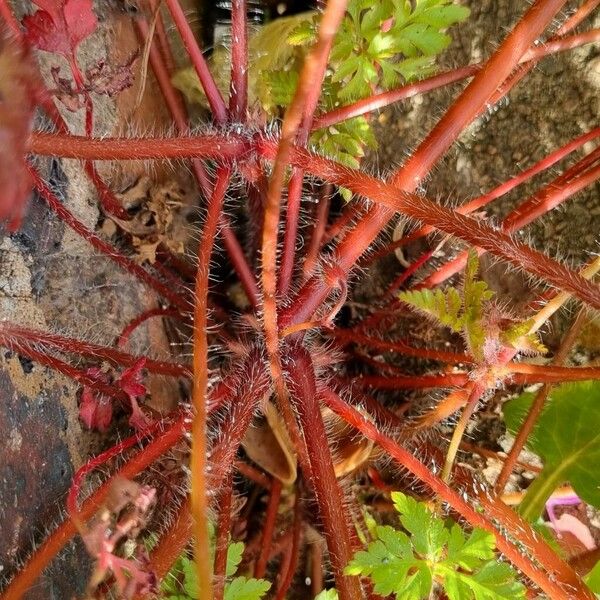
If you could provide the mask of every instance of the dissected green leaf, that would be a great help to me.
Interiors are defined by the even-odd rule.
[[[201,596],[194,562],[184,553],[178,559],[161,584],[161,591],[165,600],[200,600]],[[224,594],[224,600],[260,600],[266,593],[271,585],[267,580],[242,577],[237,577],[231,581],[225,583]],[[244,545],[241,541],[229,544],[227,552],[226,577],[230,577],[235,574],[241,562],[244,549]],[[211,523],[210,532],[211,542],[214,546],[214,528]],[[211,547],[211,553],[215,550]]]
[[[224,600],[261,600],[272,585],[267,581],[262,579],[251,579],[244,577],[237,577],[231,581],[225,584],[224,593]]]
[[[596,507],[600,508],[600,431],[600,380],[562,384],[552,390],[541,415],[527,442],[527,447],[541,457],[545,467],[530,487],[521,505],[522,514],[531,520],[540,515],[547,499],[559,485],[569,482],[581,498]],[[509,431],[516,434],[534,399],[534,394],[525,393],[504,405],[504,416]]]
[[[368,576],[374,584],[374,592],[383,596],[394,594],[397,600],[418,600],[429,598],[435,584],[442,587],[451,600],[499,600],[505,598],[517,600],[525,597],[525,588],[518,581],[514,572],[509,565],[497,561],[495,554],[495,541],[492,534],[477,528],[467,535],[457,523],[448,524],[432,512],[427,505],[401,493],[392,493],[392,499],[405,531],[400,531],[388,526],[378,526],[375,530],[375,541],[369,544],[366,550],[357,552],[345,570],[348,575]]]

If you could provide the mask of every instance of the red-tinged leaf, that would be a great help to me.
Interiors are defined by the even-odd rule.
[[[81,420],[88,429],[95,429],[102,432],[107,430],[112,420],[112,405],[109,399],[101,395],[95,395],[91,389],[84,387],[79,408],[79,416]]]
[[[144,356],[138,360],[130,367],[123,372],[119,380],[118,385],[130,398],[134,399],[137,397],[145,395],[146,389],[142,382],[142,370],[146,362],[146,358]]]
[[[118,383],[121,388],[129,397],[132,412],[129,421],[130,426],[138,430],[145,429],[150,423],[150,419],[144,414],[137,401],[137,397],[143,397],[146,393],[146,388],[141,381],[142,379],[142,370],[145,364],[146,360],[143,356],[133,365],[124,371]]]
[[[23,20],[26,38],[30,44],[42,50],[59,54],[74,60],[76,51],[79,44],[97,29],[97,19],[92,8],[92,0],[34,0],[39,9],[32,15],[26,16]]]
[[[36,90],[39,86],[34,66],[25,52],[15,44],[5,43],[0,39],[0,223],[6,221],[10,230],[15,231],[20,224],[32,187],[32,182],[27,169],[26,156],[28,140],[35,110]]]
[[[90,91],[99,94],[103,94],[112,97],[118,93],[132,86],[134,81],[134,76],[132,66],[138,56],[137,50],[128,59],[124,64],[113,67],[104,60],[99,61],[96,65],[86,71],[86,76],[88,81],[87,88]]]

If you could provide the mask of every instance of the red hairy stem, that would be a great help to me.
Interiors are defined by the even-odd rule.
[[[575,13],[564,22],[557,32],[557,35],[561,35],[575,28],[600,4],[600,0],[586,0],[575,12]]]
[[[393,209],[444,232],[458,237],[477,247],[482,248],[512,264],[573,295],[595,308],[600,308],[600,289],[579,274],[532,248],[485,224],[440,205],[426,198],[399,189],[390,184],[382,182],[362,172],[354,170],[299,148],[294,148],[290,157],[291,164],[306,165],[306,170],[326,180],[340,185],[380,203],[391,216]],[[296,301],[289,307],[283,310],[280,316],[280,325],[284,328],[295,322],[307,321],[333,287],[321,278],[313,277],[302,289]],[[348,244],[355,236],[349,233],[336,249],[336,267],[343,272],[349,272],[362,252],[363,244],[355,239],[353,245]],[[265,140],[259,140],[256,145],[259,152],[268,158],[272,157],[274,148],[272,143]],[[366,215],[355,231],[362,232],[361,226],[370,221]]]
[[[39,351],[27,341],[14,339],[9,336],[4,336],[0,329],[0,345],[10,349],[38,363],[57,371],[79,383],[113,399],[127,403],[129,398],[123,391],[114,386],[106,384],[93,378],[83,371],[72,366],[64,361],[49,354]]]
[[[418,259],[414,261],[390,284],[385,292],[385,296],[389,296],[394,294],[404,285],[406,281],[432,258],[435,253],[435,249],[423,253]]]
[[[302,433],[305,441],[311,469],[311,482],[319,508],[319,512],[325,533],[337,589],[342,600],[357,600],[362,598],[360,583],[357,578],[345,576],[343,571],[353,556],[348,527],[349,519],[344,508],[343,494],[336,478],[326,432],[319,406],[313,365],[311,357],[305,349],[297,346],[289,352],[290,360],[286,363],[287,385],[292,401],[298,413]]]
[[[527,415],[520,428],[503,465],[494,487],[496,494],[500,495],[504,490],[509,478],[513,471],[521,452],[541,413],[552,388],[548,385],[544,385],[537,393]],[[586,311],[581,309],[577,317],[569,329],[552,361],[554,366],[559,366],[564,363],[580,332],[587,319]]]
[[[340,329],[336,329],[330,332],[334,338],[347,344],[354,343],[384,351],[396,352],[406,356],[413,356],[440,361],[448,363],[472,363],[473,359],[466,354],[437,350],[431,350],[423,348],[417,348],[403,340],[390,341],[384,340],[347,330]]]
[[[288,293],[293,274],[295,262],[295,252],[296,246],[300,212],[302,191],[304,178],[304,171],[300,169],[293,169],[288,186],[287,200],[285,214],[285,226],[283,232],[283,242],[281,259],[281,263],[279,271],[279,292],[282,297]]]
[[[297,485],[294,506],[294,515],[292,527],[292,541],[287,560],[282,563],[280,581],[275,600],[285,600],[287,594],[291,585],[298,566],[302,538],[303,520],[303,505],[301,497],[301,492]]]
[[[303,125],[307,113],[312,120],[311,104],[315,99],[315,87],[319,88],[316,94],[320,93],[320,86],[327,64],[329,54],[333,40],[345,13],[346,0],[332,0],[327,6],[320,22],[317,40],[306,58],[300,74],[297,89],[284,117],[281,138],[276,150],[272,174],[269,180],[265,203],[261,250],[263,296],[262,301],[265,342],[272,376],[276,386],[277,395],[284,403],[285,393],[283,386],[279,350],[279,338],[277,300],[277,250],[278,234],[281,206],[281,195],[292,146]]]
[[[529,224],[542,215],[557,207],[563,202],[600,178],[600,164],[586,171],[582,171],[589,163],[594,164],[600,160],[600,148],[598,148],[568,170],[563,174],[519,206],[504,219],[502,229],[508,232],[515,232]]]
[[[355,117],[364,115],[386,107],[399,101],[437,89],[473,76],[484,67],[484,62],[480,62],[443,72],[411,84],[404,85],[388,91],[376,94],[318,116],[313,122],[313,130],[327,127]],[[567,51],[580,46],[596,42],[600,39],[600,29],[593,29],[582,33],[562,38],[555,37],[540,46],[533,46],[522,56],[519,62],[522,64],[528,62],[535,63],[545,57],[560,52]],[[599,0],[593,0],[596,5]],[[561,34],[567,33],[565,29]]]
[[[245,122],[246,118],[248,90],[248,52],[246,0],[232,0],[232,36],[231,63],[232,63],[229,105],[230,118],[236,122]]]
[[[566,0],[538,0],[527,12],[489,60],[484,68],[477,73],[470,84],[448,110],[434,129],[420,145],[401,170],[394,175],[391,182],[404,190],[412,191],[457,138],[465,127],[478,115],[498,86],[503,82],[526,51],[560,9]],[[393,216],[394,212],[390,208],[378,205],[368,209],[363,217],[353,230],[349,231],[336,250],[336,262],[344,271],[348,272]],[[318,306],[324,303],[332,288],[314,275],[301,289],[293,305],[280,315],[281,325],[287,326],[293,322],[308,321]],[[453,234],[461,229],[454,228]],[[329,177],[324,178],[329,181],[334,181]]]
[[[270,494],[265,519],[259,556],[254,568],[254,578],[260,578],[264,577],[270,552],[281,496],[282,486],[281,482],[276,478],[272,480]]]
[[[447,151],[467,125],[479,114],[501,83],[508,77],[515,66],[552,19],[565,4],[565,0],[537,0],[531,7],[494,54],[477,74],[455,102],[451,105],[437,124],[403,166],[394,173],[390,181],[397,186],[408,191],[413,191],[435,164]]]
[[[490,520],[498,521],[518,544],[530,548],[530,556],[535,556],[540,565],[550,574],[550,578],[559,581],[567,591],[569,599],[583,599],[592,600],[595,596],[569,564],[550,548],[539,533],[533,530],[529,523],[513,510],[497,498],[492,498],[487,490],[472,490],[483,510]],[[559,596],[555,596],[546,588],[549,599],[564,598],[565,591]],[[497,547],[512,561],[510,557],[497,542]],[[538,581],[530,577],[539,587],[544,588]]]
[[[34,154],[67,158],[78,158],[84,160],[130,160],[196,158],[207,158],[223,161],[235,160],[241,157],[249,151],[251,146],[247,140],[233,134],[210,134],[199,136],[181,136],[174,138],[89,138],[67,134],[34,132],[30,137],[29,150]]]
[[[600,160],[600,147],[599,147],[528,199],[510,213],[501,223],[501,230],[507,233],[514,233],[529,224],[542,215],[552,210],[571,197],[600,178],[600,164],[582,173],[581,169]],[[464,251],[455,258],[439,268],[420,283],[418,287],[431,287],[439,284],[463,269],[466,264],[468,252]]]
[[[106,213],[113,215],[123,220],[129,220],[130,216],[117,199],[114,193],[104,182],[96,170],[92,162],[84,161],[83,163],[84,169],[97,190],[101,206]]]
[[[107,243],[77,219],[60,201],[57,197],[47,186],[35,169],[30,166],[29,171],[40,196],[58,217],[93,247],[102,253],[126,271],[157,292],[175,306],[184,311],[189,311],[190,305],[188,301],[173,291],[136,263],[121,253],[112,245]]]
[[[443,373],[438,375],[396,376],[392,377],[388,376],[362,375],[354,377],[352,381],[356,384],[371,387],[378,389],[394,390],[399,389],[420,389],[456,387],[466,385],[469,381],[469,373]]]
[[[89,498],[85,500],[79,512],[80,519],[84,521],[89,519],[100,507],[106,498],[115,476],[119,476],[130,480],[174,446],[182,438],[185,428],[183,416],[170,425],[142,450],[132,457],[128,461],[116,474],[100,486]],[[15,599],[24,597],[26,592],[30,589],[49,563],[77,532],[76,525],[72,521],[67,520],[51,533],[36,550],[29,560],[18,572],[5,589],[2,596],[3,600]]]
[[[241,285],[252,307],[256,310],[259,306],[259,300],[260,294],[256,278],[248,263],[247,259],[242,247],[235,234],[226,215],[221,213],[220,223],[222,235],[226,251],[233,267],[237,274]]]
[[[138,444],[145,438],[152,435],[162,427],[164,427],[164,421],[157,421],[145,429],[121,441],[121,442],[86,462],[75,474],[72,480],[71,486],[67,497],[66,506],[69,516],[81,531],[81,522],[78,506],[78,499],[82,483],[85,477],[90,473],[114,458],[121,455],[127,450],[133,446]]]
[[[296,96],[302,96],[298,101],[298,105],[303,105],[303,111],[296,135],[296,144],[302,148],[306,145],[312,125],[315,113],[321,93],[321,88],[333,39],[338,30],[345,11],[347,0],[337,0],[328,2],[326,11],[320,24],[320,36],[314,51],[314,57],[310,57],[315,63],[311,73],[312,78],[300,81]],[[282,295],[286,295],[289,290],[293,272],[296,240],[297,235],[304,173],[302,169],[293,169],[292,175],[288,187],[287,205],[280,274],[279,288]],[[309,72],[311,59],[307,59],[305,75]],[[325,21],[329,14],[333,15],[330,22]],[[321,31],[323,27],[330,27],[329,31],[325,30]]]
[[[304,260],[302,268],[303,278],[307,279],[313,272],[318,260],[319,251],[320,251],[327,224],[327,217],[329,213],[330,202],[334,187],[330,184],[325,184],[322,189],[320,199],[315,211],[315,215],[314,222]]]
[[[145,311],[130,321],[123,329],[116,341],[116,346],[119,348],[123,348],[127,343],[132,333],[141,325],[148,320],[155,317],[172,317],[176,318],[181,316],[177,310],[168,308],[160,308],[160,307]]]
[[[430,488],[437,495],[464,518],[473,526],[483,528],[495,536],[497,548],[521,571],[554,600],[567,600],[573,597],[573,591],[580,595],[575,597],[592,600],[594,596],[573,572],[559,582],[536,566],[521,549],[505,538],[488,519],[486,515],[479,512],[465,499],[447,485],[409,452],[377,429],[377,427],[356,410],[342,401],[337,395],[329,390],[324,390],[321,397],[329,407],[348,423],[377,444],[403,468],[407,469]],[[543,563],[552,552],[541,539],[536,541],[536,549],[544,548],[544,553],[535,554]],[[563,588],[561,583],[574,587],[568,590]],[[483,502],[484,493],[478,499]],[[504,525],[506,520],[502,517],[501,521]]]
[[[329,243],[331,241],[336,237],[352,222],[357,222],[361,219],[363,214],[366,210],[361,198],[356,198],[345,206],[342,213],[330,226],[326,231],[323,240],[323,244]]]
[[[186,497],[178,510],[174,520],[170,526],[161,537],[158,543],[150,554],[150,563],[152,571],[155,574],[158,581],[163,581],[171,569],[173,565],[182,554],[188,545],[192,535],[192,522],[189,501]],[[147,595],[135,597],[138,600],[142,597],[147,598],[155,598],[154,594],[145,594]]]
[[[171,78],[162,57],[158,53],[157,49],[151,46],[150,55],[151,64],[166,103],[178,129],[181,134],[189,134],[188,119],[183,101],[171,82]],[[229,258],[252,305],[256,308],[258,304],[258,291],[256,281],[240,245],[225,216],[221,214],[221,232]],[[206,198],[211,196],[212,184],[202,162],[198,158],[191,161],[193,171],[199,187]],[[137,25],[143,39],[147,38],[148,28],[144,20],[139,20]]]
[[[22,350],[28,347],[39,348],[49,347],[58,349],[62,352],[94,359],[101,359],[122,367],[131,367],[143,357],[130,354],[120,350],[46,332],[26,328],[6,322],[0,322],[0,343],[9,347],[13,344],[18,344]],[[152,373],[180,377],[191,378],[191,372],[189,366],[147,358],[143,368]]]
[[[538,365],[523,363],[511,363],[501,368],[514,374],[516,380],[527,382],[535,382],[558,383],[573,381],[579,381],[600,379],[600,367],[567,367],[555,365]]]
[[[485,206],[494,200],[504,195],[536,175],[548,169],[585,144],[600,136],[600,127],[582,135],[556,150],[529,168],[483,195],[478,197],[454,209],[463,214],[469,214]],[[367,257],[361,262],[365,266],[403,246],[435,231],[432,227],[425,226],[402,238],[385,246]]]
[[[178,0],[165,0],[172,18],[178,30],[186,50],[202,86],[214,117],[216,123],[224,123],[227,119],[227,110],[222,96],[209,69],[185,14]]]
[[[231,517],[233,493],[233,473],[231,470],[220,492],[218,499],[218,517],[215,547],[213,586],[215,600],[223,600],[226,573],[227,557],[231,527]]]
[[[235,462],[235,467],[240,474],[251,481],[259,485],[268,491],[271,489],[272,480],[262,472],[244,461],[239,460]]]
[[[231,173],[229,167],[218,167],[215,186],[208,204],[208,210],[200,242],[195,290],[193,349],[193,381],[192,400],[194,411],[192,426],[191,472],[191,508],[194,521],[194,556],[199,586],[207,600],[212,600],[212,581],[208,524],[208,511],[206,478],[207,456],[207,430],[206,426],[208,379],[208,349],[207,326],[209,278],[209,265],[223,204]]]

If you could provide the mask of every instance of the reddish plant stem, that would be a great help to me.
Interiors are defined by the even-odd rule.
[[[363,597],[358,578],[344,576],[344,569],[352,557],[352,548],[348,527],[349,520],[344,507],[343,494],[336,478],[326,433],[318,402],[313,362],[307,351],[301,347],[296,347],[290,353],[290,359],[287,363],[287,384],[292,401],[298,413],[302,433],[304,437],[311,469],[311,483],[316,497],[328,547],[337,589],[342,600],[357,600]]]
[[[484,68],[476,74],[471,82],[455,102],[451,105],[437,124],[403,166],[394,173],[390,181],[397,186],[408,191],[413,191],[435,164],[447,151],[467,125],[479,114],[501,83],[505,80],[546,26],[565,4],[565,0],[537,0],[529,9],[495,53],[486,63]]]
[[[100,466],[105,464],[114,458],[121,455],[127,450],[133,446],[138,444],[146,437],[152,435],[165,425],[163,421],[157,421],[145,429],[121,441],[121,442],[86,462],[75,474],[72,481],[67,498],[66,507],[70,517],[80,531],[83,524],[79,514],[78,503],[78,499],[82,483],[85,477]]]
[[[51,533],[36,550],[29,560],[17,573],[5,589],[2,596],[3,600],[22,598],[35,582],[53,558],[77,532],[76,525],[72,521],[67,520]],[[130,459],[115,475],[130,479],[134,477],[159,457],[165,453],[181,439],[186,427],[183,416],[170,425],[141,451]],[[80,519],[84,521],[90,518],[99,508],[106,498],[113,480],[114,476],[103,484],[83,503],[79,513]]]
[[[246,118],[248,91],[248,52],[246,0],[232,0],[232,35],[231,64],[232,62],[229,105],[230,118],[235,122],[245,122]]]
[[[267,563],[269,556],[281,497],[282,485],[278,479],[275,478],[272,480],[269,500],[267,507],[259,556],[254,568],[254,578],[263,578],[266,572]]]
[[[231,134],[209,134],[201,136],[180,136],[176,138],[89,138],[59,133],[58,134],[35,132],[30,137],[29,150],[35,154],[68,158],[78,158],[84,160],[114,160],[118,161],[129,160],[194,158],[207,158],[223,161],[234,160],[244,155],[251,147],[248,141],[239,136]]]
[[[0,325],[0,343],[9,347],[12,343],[18,344],[20,348],[35,347],[52,347],[66,353],[79,355],[88,358],[101,359],[122,367],[130,367],[140,360],[141,356],[133,355],[120,350],[65,337],[59,335],[26,328],[3,321]],[[189,366],[147,358],[143,368],[151,373],[190,378],[191,374]]]
[[[301,497],[301,486],[297,486],[294,504],[294,515],[292,527],[292,541],[290,551],[287,560],[282,563],[281,576],[280,581],[275,600],[285,600],[287,594],[291,585],[298,566],[302,538],[303,520],[303,505]]]
[[[222,96],[212,76],[194,35],[187,18],[178,0],[165,0],[172,18],[180,34],[182,41],[202,86],[216,122],[223,123],[227,121],[227,110]]]
[[[314,121],[313,130],[328,127],[349,119],[364,115],[386,107],[399,101],[437,89],[473,76],[482,69],[485,63],[481,62],[443,72],[414,83],[405,85],[391,90],[373,95],[369,97],[320,115]],[[554,53],[567,51],[580,46],[596,42],[600,39],[600,29],[594,29],[589,31],[563,38],[554,38],[539,46],[533,46],[526,52],[520,60],[520,64],[528,62],[536,63],[541,59]],[[574,27],[574,25],[558,33],[563,34]],[[594,4],[598,5],[598,0],[592,0]]]
[[[193,383],[192,400],[194,411],[192,426],[191,477],[191,508],[194,521],[194,556],[199,587],[207,600],[212,600],[212,581],[208,524],[208,508],[206,479],[207,455],[207,429],[206,425],[208,381],[208,350],[207,325],[209,278],[209,266],[218,224],[226,191],[230,181],[230,169],[226,167],[218,167],[215,186],[208,205],[208,211],[200,242],[195,290],[193,350]]]
[[[469,377],[468,373],[443,373],[439,375],[403,376],[389,376],[361,375],[353,378],[353,382],[358,385],[384,390],[409,389],[421,389],[457,387],[466,385],[469,381]]]
[[[323,244],[327,244],[340,234],[350,223],[359,221],[366,210],[366,207],[361,198],[355,198],[345,206],[341,214],[330,226],[326,231],[323,240]]]
[[[145,311],[130,321],[117,338],[116,345],[119,348],[123,348],[127,343],[131,335],[141,324],[150,319],[156,317],[172,317],[176,318],[181,316],[179,312],[176,310],[168,308],[156,308]]]
[[[223,600],[223,596],[225,583],[228,550],[231,527],[231,517],[233,493],[233,472],[230,471],[223,485],[218,498],[218,514],[217,531],[215,547],[213,586],[215,600]]]
[[[587,16],[591,14],[594,9],[600,4],[600,0],[586,0],[575,12],[575,13],[564,22],[557,32],[557,35],[562,35],[572,30],[580,24]]]
[[[29,171],[40,196],[60,219],[93,247],[162,296],[175,306],[184,311],[189,311],[190,307],[189,302],[174,292],[136,263],[128,258],[89,229],[68,210],[48,187],[34,168],[29,166]]]
[[[282,298],[288,293],[292,279],[295,262],[295,253],[299,221],[304,174],[303,170],[295,168],[292,172],[288,186],[287,200],[285,214],[285,226],[283,232],[283,243],[281,259],[281,263],[279,271],[279,293]]]
[[[507,216],[501,224],[502,231],[511,234],[526,226],[542,215],[558,206],[563,202],[600,178],[600,165],[594,167],[583,173],[580,173],[582,167],[595,162],[600,159],[600,148],[599,147],[564,173],[524,202]],[[468,254],[466,250],[438,269],[420,283],[419,287],[431,287],[441,283],[464,268]],[[580,175],[574,178],[574,174]]]
[[[354,343],[384,351],[396,352],[406,356],[412,356],[435,360],[448,363],[472,363],[473,359],[466,354],[437,350],[431,350],[423,348],[417,348],[402,340],[393,341],[389,341],[341,329],[335,329],[330,333],[335,339],[346,344]]]
[[[554,260],[524,244],[511,238],[508,234],[494,229],[485,224],[440,205],[426,198],[401,190],[394,186],[380,181],[362,172],[351,169],[302,149],[294,148],[290,157],[291,164],[306,166],[306,170],[328,181],[335,183],[378,202],[378,206],[383,205],[391,218],[390,208],[482,248],[512,264],[577,297],[595,308],[600,308],[600,288]],[[322,279],[314,277],[304,285],[297,298],[290,307],[283,310],[280,316],[280,325],[284,328],[295,322],[307,321],[333,287]],[[354,239],[354,234],[348,234],[336,249],[336,260],[338,271],[346,273],[350,271],[361,254],[365,242]],[[261,139],[257,144],[258,152],[271,159],[274,149],[272,143]],[[360,225],[366,224],[369,220],[366,215]],[[365,233],[357,227],[356,232]]]
[[[227,253],[250,302],[255,309],[258,305],[258,289],[256,280],[249,266],[243,251],[225,215],[221,213],[221,233],[223,237]],[[180,133],[189,135],[188,119],[183,101],[173,86],[168,70],[165,63],[166,59],[160,56],[156,48],[151,45],[150,56],[150,61],[166,103]],[[202,162],[198,159],[192,159],[191,164],[193,172],[200,189],[207,199],[211,196],[212,184]],[[148,34],[148,27],[144,20],[139,20],[137,23],[142,39],[146,39]],[[168,57],[171,56],[167,45],[166,52]]]
[[[72,366],[64,361],[49,354],[40,351],[36,349],[27,341],[14,339],[9,336],[4,336],[0,330],[0,345],[10,349],[32,360],[59,372],[79,383],[115,400],[127,403],[129,398],[124,392],[117,387],[100,382],[90,376],[86,372]]]
[[[186,498],[179,509],[173,522],[167,530],[161,537],[157,545],[152,551],[150,555],[150,561],[152,572],[155,574],[158,581],[163,581],[168,574],[173,565],[182,554],[188,545],[192,535],[192,522],[189,500]],[[143,596],[138,596],[136,600],[142,597],[147,598],[155,598],[154,594],[148,594]]]
[[[318,260],[319,251],[321,247],[327,224],[327,217],[329,212],[330,202],[334,187],[330,184],[325,184],[322,189],[320,199],[315,211],[314,223],[312,229],[302,268],[303,278],[308,279],[313,272]]]
[[[272,483],[271,479],[261,471],[260,471],[247,463],[240,460],[235,462],[235,467],[239,473],[251,481],[259,485],[268,491],[270,491]]]
[[[318,103],[321,93],[321,89],[327,66],[328,59],[334,37],[339,28],[345,12],[347,0],[330,0],[325,7],[325,11],[319,25],[319,37],[313,51],[306,60],[296,94],[291,104],[296,103],[297,108],[302,110],[301,119],[298,125],[295,144],[303,148],[308,141]],[[292,170],[292,174],[288,187],[288,193],[280,273],[279,287],[282,297],[288,293],[293,273],[295,249],[297,236],[304,174],[303,170],[297,168]],[[285,154],[280,154],[279,159],[283,159]],[[284,132],[282,127],[282,137]]]
[[[569,577],[561,577],[560,583],[536,566],[532,562],[521,549],[509,541],[494,527],[485,514],[480,513],[466,500],[444,483],[409,452],[378,430],[374,424],[368,421],[357,411],[345,403],[334,393],[325,389],[321,396],[325,403],[344,420],[376,443],[403,468],[407,469],[423,482],[435,493],[455,510],[473,526],[482,528],[490,532],[495,536],[497,548],[520,570],[554,600],[566,600],[573,598],[572,593],[576,593],[578,598],[593,600],[593,595],[574,573],[564,564],[561,572],[570,571]],[[536,546],[538,550],[543,548],[543,552],[536,553],[536,558],[543,564],[553,552],[540,540],[536,540]],[[562,584],[574,587],[569,590],[563,589]],[[479,499],[483,503],[484,492]],[[506,519],[501,519],[502,524],[506,524]]]
[[[472,200],[455,209],[462,214],[469,214],[488,204],[492,201],[504,195],[536,175],[548,169],[585,144],[600,136],[600,127],[582,135],[556,150],[529,168],[483,195]],[[432,227],[425,226],[418,229],[414,232],[388,245],[369,256],[363,261],[363,265],[367,265],[393,251],[434,231]]]
[[[506,459],[494,487],[495,492],[498,496],[502,494],[518,460],[519,456],[541,413],[551,390],[552,386],[546,383],[537,393],[526,417],[520,428]],[[556,367],[564,363],[582,328],[587,318],[586,312],[582,309],[564,337],[552,362]]]
[[[315,96],[314,87],[318,87],[317,98],[326,67],[329,54],[333,40],[345,13],[346,2],[342,0],[333,0],[328,3],[320,23],[317,41],[306,58],[300,74],[298,86],[283,120],[281,139],[277,145],[272,174],[269,180],[265,203],[261,251],[263,296],[262,300],[264,336],[271,372],[276,388],[276,393],[281,402],[285,402],[286,395],[283,383],[279,352],[279,336],[277,302],[277,252],[278,232],[281,208],[281,193],[285,178],[289,156],[294,142],[304,122],[305,116],[305,103],[309,110]],[[312,119],[312,111],[308,118]]]
[[[482,70],[477,73],[471,83],[450,108],[431,133],[419,147],[400,172],[392,178],[392,182],[404,190],[412,191],[456,139],[466,125],[477,116],[496,89],[506,78],[523,55],[564,3],[564,0],[541,0],[533,5],[504,41]],[[394,212],[387,207],[377,205],[369,208],[355,228],[347,234],[336,250],[336,261],[343,270],[348,272],[393,216]],[[280,315],[281,326],[285,327],[294,322],[308,321],[318,306],[324,303],[332,288],[314,275],[301,289],[291,306]],[[453,235],[461,229],[454,228]],[[324,177],[328,182],[333,180],[329,177]]]

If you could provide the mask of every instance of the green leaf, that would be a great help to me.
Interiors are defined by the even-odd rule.
[[[260,600],[267,592],[272,585],[267,581],[262,579],[249,579],[245,577],[238,577],[225,584],[224,593],[224,600]]]
[[[600,594],[600,560],[585,577],[584,580],[587,586],[596,594]]]
[[[515,580],[513,571],[507,564],[490,561],[474,574],[447,568],[445,565],[438,567],[439,572],[444,578],[444,589],[450,600],[499,600],[503,599],[510,600],[526,597],[524,586]]]
[[[339,600],[339,596],[337,591],[334,587],[330,589],[323,590],[315,596],[314,600]]]
[[[467,535],[458,524],[444,521],[432,512],[427,505],[401,493],[392,493],[392,499],[405,531],[399,531],[389,526],[379,526],[375,528],[375,541],[369,544],[366,550],[357,552],[345,571],[349,575],[369,576],[374,585],[374,593],[386,596],[394,593],[397,600],[420,600],[429,598],[435,584],[443,587],[450,600],[499,600],[505,598],[516,600],[525,598],[525,588],[517,580],[514,572],[509,565],[497,562],[494,535],[477,528]]]
[[[242,557],[244,550],[244,542],[236,542],[230,544],[227,550],[227,554],[226,575],[228,577],[234,575],[237,570],[240,563],[241,563]]]
[[[582,499],[595,507],[600,508],[600,441],[600,380],[562,384],[552,390],[546,402],[546,406],[528,440],[527,447],[541,457],[545,467],[529,488],[520,508],[523,516],[532,521],[541,514],[545,503],[555,489],[567,480]],[[525,393],[517,398],[506,403],[503,409],[507,428],[515,435],[533,402],[534,394]]]
[[[195,599],[199,599],[199,584],[197,576],[197,573],[194,562],[185,556],[181,560],[181,568],[184,576],[183,583],[183,589],[189,598]]]

